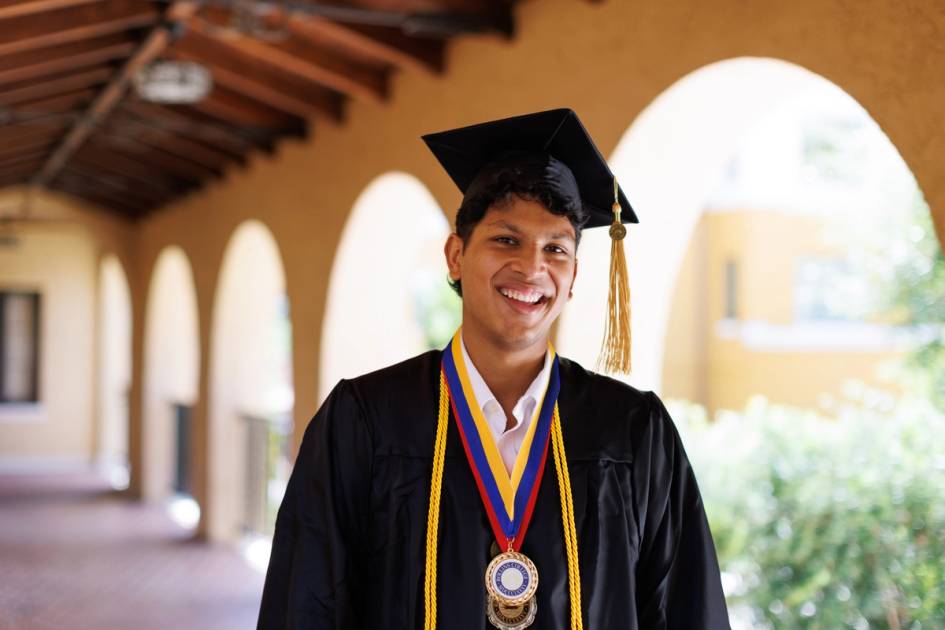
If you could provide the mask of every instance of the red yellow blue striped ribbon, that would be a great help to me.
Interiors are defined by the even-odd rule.
[[[475,395],[462,356],[461,331],[457,331],[443,355],[442,369],[448,387],[453,413],[470,467],[477,484],[483,504],[500,548],[520,550],[534,507],[548,451],[553,417],[560,388],[558,358],[549,343],[552,361],[550,379],[540,405],[536,405],[535,416],[525,435],[511,475],[508,474]]]

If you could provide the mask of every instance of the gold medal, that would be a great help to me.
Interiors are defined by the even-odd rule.
[[[487,567],[485,575],[485,583],[488,594],[500,604],[509,608],[521,606],[533,598],[538,586],[538,574],[536,566],[526,555],[510,550],[495,557]]]
[[[537,612],[537,601],[532,598],[517,606],[506,606],[491,596],[487,597],[487,616],[490,623],[499,630],[524,630],[534,623]]]

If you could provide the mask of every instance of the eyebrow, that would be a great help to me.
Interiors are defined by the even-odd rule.
[[[518,227],[504,220],[499,219],[493,221],[488,224],[489,226],[503,228],[515,234],[522,234],[522,230]],[[550,239],[555,240],[568,239],[576,242],[576,238],[574,234],[567,232],[557,232],[550,235]]]

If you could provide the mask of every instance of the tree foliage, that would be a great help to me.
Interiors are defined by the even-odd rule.
[[[908,372],[915,385],[941,409],[945,411],[945,257],[935,232],[929,208],[917,191],[911,219],[900,239],[905,244],[899,249],[903,252],[893,263],[892,272],[883,292],[886,310],[895,323],[915,329],[917,333],[917,343],[907,357]]]
[[[799,409],[771,405],[761,397],[753,399],[744,412],[723,414],[713,423],[706,422],[702,407],[676,404],[673,409],[697,473],[723,569],[730,605],[737,616],[740,609],[755,627],[821,629],[848,628],[945,628],[945,469],[945,451],[935,436],[945,435],[945,416],[920,398],[897,400],[858,386],[855,399],[837,407],[832,418]]]

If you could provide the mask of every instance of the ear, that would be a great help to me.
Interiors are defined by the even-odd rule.
[[[450,234],[445,243],[444,247],[444,251],[450,279],[454,281],[461,279],[461,268],[463,248],[463,241],[455,232]]]
[[[571,280],[571,284],[569,290],[568,297],[569,301],[573,296],[573,289],[576,279],[577,272],[578,268],[578,260],[579,259],[575,258],[573,271]]]

